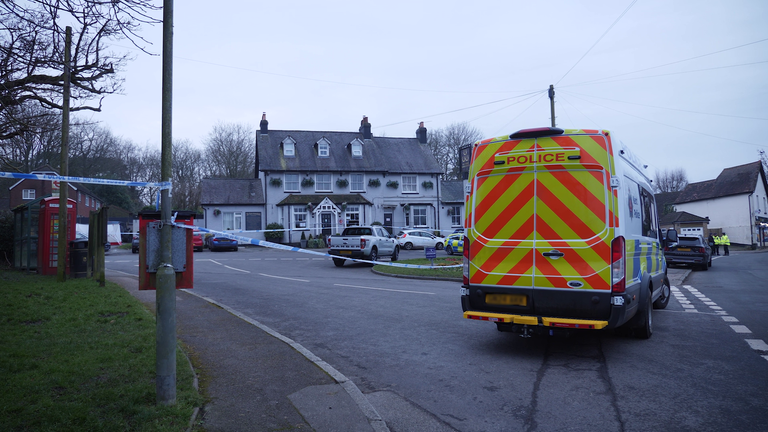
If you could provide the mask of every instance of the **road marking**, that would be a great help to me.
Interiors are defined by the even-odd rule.
[[[259,273],[259,275],[267,277],[296,281],[303,282],[309,282],[311,281],[307,280],[292,278],[278,276],[261,273]]]
[[[731,328],[737,333],[745,334],[752,333],[746,326],[742,325],[730,325]]]
[[[758,339],[746,339],[746,341],[750,346],[753,350],[764,352],[768,352],[768,345],[765,341]]]
[[[241,272],[250,274],[251,272],[249,271],[240,269],[225,265],[214,260],[210,259],[209,260],[209,261],[221,266],[225,267],[225,268]]]
[[[429,292],[411,291],[407,290],[403,290],[391,289],[371,287],[351,285],[339,284],[334,284],[334,286],[356,288],[374,290],[384,291],[397,292],[407,293],[420,294],[433,295],[436,293]]]
[[[722,316],[722,319],[727,322],[739,322],[739,321],[736,317],[730,316]]]

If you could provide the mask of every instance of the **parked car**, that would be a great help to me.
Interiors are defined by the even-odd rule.
[[[455,233],[450,235],[445,239],[444,246],[445,250],[448,255],[453,255],[454,253],[463,254],[463,241],[464,233]]]
[[[133,235],[132,241],[132,245],[131,249],[132,253],[138,253],[139,251],[139,236],[137,235]]]
[[[416,248],[434,247],[439,250],[443,249],[445,240],[445,238],[437,236],[427,231],[421,230],[403,230],[398,233],[397,241],[400,247],[409,250]]]
[[[712,264],[711,249],[706,240],[700,235],[698,236],[679,236],[677,243],[670,243],[664,249],[664,253],[666,261],[669,266],[689,266],[703,270],[708,270]]]
[[[228,250],[238,251],[238,244],[237,240],[221,236],[214,235],[214,236],[207,237],[209,251]]]
[[[204,233],[198,230],[194,230],[193,233],[193,242],[192,240],[193,247],[193,251],[198,251],[202,252],[204,247],[203,238]]]

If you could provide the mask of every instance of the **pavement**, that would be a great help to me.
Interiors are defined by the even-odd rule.
[[[176,301],[177,338],[183,343],[208,400],[191,421],[195,426],[192,430],[221,431],[235,432],[242,431],[301,430],[323,432],[336,432],[389,431],[388,425],[352,381],[296,342],[283,336],[266,326],[223,305],[188,290],[177,290]],[[138,291],[138,277],[107,270],[108,279],[119,284],[154,312],[155,308],[155,291]],[[672,286],[681,286],[691,270],[669,268],[668,275]]]
[[[238,432],[289,430],[328,432],[361,432],[366,431],[385,432],[390,430],[380,416],[352,381],[300,345],[256,321],[212,300],[201,296],[189,290],[177,290],[176,301],[177,337],[184,345],[205,394],[209,399],[190,422],[196,430]],[[155,291],[138,291],[138,277],[107,270],[107,279],[120,285],[155,313]]]

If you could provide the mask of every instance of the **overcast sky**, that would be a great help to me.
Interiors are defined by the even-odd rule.
[[[649,165],[648,176],[653,177],[656,169],[684,168],[691,183],[715,178],[722,169],[759,160],[758,149],[768,150],[764,132],[768,124],[768,1],[749,0],[475,1],[390,0],[385,2],[332,1],[217,2],[185,0],[175,2],[173,136],[201,147],[216,122],[247,124],[256,129],[264,111],[271,129],[356,131],[364,114],[368,116],[375,136],[413,137],[420,120],[431,130],[466,121],[490,138],[525,128],[550,126],[549,85],[555,85],[557,127],[608,129]],[[161,92],[161,59],[133,51],[136,59],[128,64],[123,94],[107,96],[102,113],[92,115],[115,134],[139,144],[160,148]],[[155,53],[161,53],[162,25],[144,31]],[[113,47],[126,50],[128,42]]]

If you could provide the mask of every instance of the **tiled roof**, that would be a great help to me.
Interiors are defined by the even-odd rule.
[[[660,218],[659,224],[663,226],[666,225],[672,225],[675,223],[695,223],[708,222],[710,221],[708,217],[701,217],[684,211],[682,212],[676,212],[670,213],[665,215]]]
[[[463,181],[459,180],[455,181],[444,181],[440,183],[441,190],[440,193],[441,202],[448,203],[464,203]]]
[[[201,205],[217,205],[265,204],[261,179],[216,179],[204,178],[201,183]]]
[[[258,142],[259,170],[269,172],[273,171],[340,172],[384,172],[396,174],[404,173],[423,174],[440,174],[442,170],[426,145],[420,144],[417,138],[373,137],[369,140],[363,140],[363,135],[358,132],[338,132],[279,130],[269,130],[267,136],[257,132]],[[295,157],[284,157],[281,142],[290,136],[295,142]],[[330,144],[330,153],[328,157],[318,157],[316,143],[324,137]],[[363,142],[362,158],[352,158],[350,144],[356,138]]]
[[[681,193],[681,191],[675,191],[673,192],[661,192],[654,195],[656,200],[657,208],[660,213],[664,210],[667,205],[673,205]]]
[[[751,163],[724,169],[716,179],[690,184],[682,191],[675,203],[683,203],[718,198],[735,195],[753,193],[759,179],[765,184],[766,180],[761,161],[757,161]]]
[[[317,205],[327,197],[335,204],[339,205],[343,203],[352,204],[357,204],[370,205],[372,203],[359,194],[329,194],[325,195],[319,194],[306,195],[298,194],[290,194],[277,204],[279,206],[284,205],[307,204],[311,203]]]

